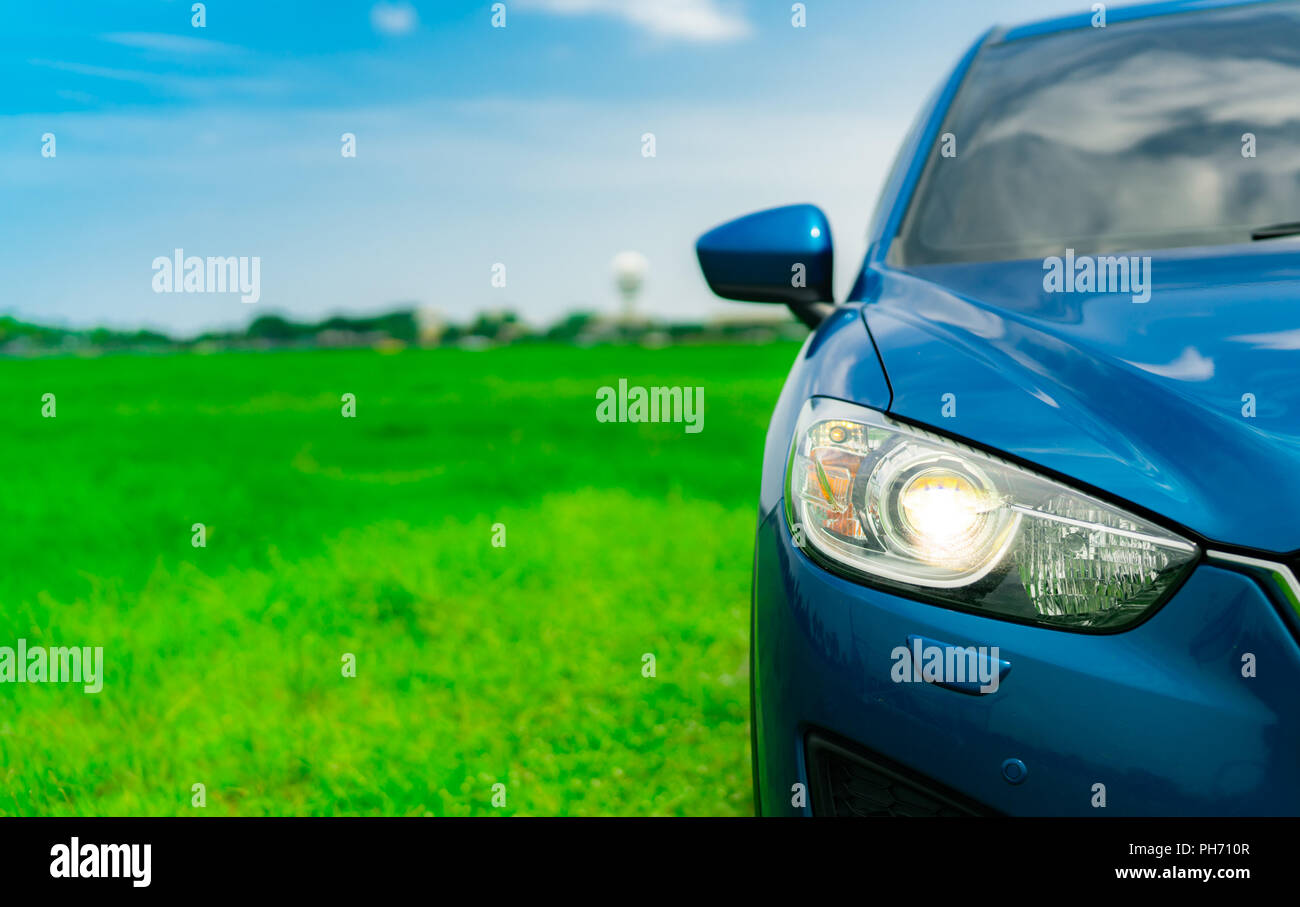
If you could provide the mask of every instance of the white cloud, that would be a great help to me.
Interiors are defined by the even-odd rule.
[[[197,37],[160,33],[129,32],[105,34],[101,37],[107,42],[136,49],[179,56],[244,53],[243,48],[232,45]]]
[[[750,22],[733,7],[724,8],[715,0],[519,0],[518,6],[565,16],[600,15],[617,17],[658,37],[705,42],[729,41],[748,36],[753,31]]]
[[[372,27],[381,34],[392,36],[406,35],[414,31],[418,21],[418,16],[414,7],[408,2],[379,2],[372,7],[370,16]]]
[[[29,59],[27,64],[83,76],[146,85],[173,96],[202,100],[220,99],[225,100],[238,96],[253,97],[267,97],[280,96],[293,87],[291,83],[272,78],[260,77],[203,77],[84,64],[68,61]]]

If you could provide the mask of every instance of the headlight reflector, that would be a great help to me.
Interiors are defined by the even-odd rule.
[[[1071,629],[1115,630],[1136,622],[1179,583],[1200,555],[1196,545],[1139,517],[1001,459],[934,434],[899,423],[875,411],[834,400],[815,398],[806,405],[799,421],[787,474],[786,513],[794,538],[830,566],[918,597],[990,614]]]

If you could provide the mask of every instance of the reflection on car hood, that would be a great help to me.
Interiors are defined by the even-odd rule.
[[[1035,260],[880,271],[864,313],[894,393],[890,411],[1056,471],[1145,508],[1219,543],[1286,552],[1300,548],[1300,244],[1284,240],[1263,245],[1152,254],[1150,301],[1133,302],[1133,293],[1049,292],[1044,289],[1044,262]]]

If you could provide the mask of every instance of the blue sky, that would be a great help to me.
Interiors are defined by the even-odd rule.
[[[714,300],[698,275],[692,249],[695,235],[725,219],[770,205],[811,201],[828,211],[838,249],[837,284],[845,291],[859,261],[875,192],[918,105],[976,36],[988,27],[1085,9],[1089,3],[1029,0],[806,0],[807,28],[791,27],[791,2],[774,0],[506,0],[506,28],[492,28],[492,2],[208,2],[205,28],[193,27],[190,0],[8,3],[0,19],[0,178],[0,311],[47,323],[160,327],[182,333],[234,325],[271,311],[307,318],[427,303],[458,321],[486,308],[510,307],[540,325],[571,309],[618,309],[608,261],[621,249],[639,249],[651,262],[641,307],[673,319],[757,309]],[[260,256],[262,300],[246,306],[234,295],[153,294],[151,262],[178,247],[195,256]],[[357,158],[342,158],[340,135],[356,134]],[[506,264],[507,287],[492,287],[492,265]],[[43,134],[55,134],[57,157],[41,157]],[[641,135],[655,133],[656,157],[641,155]]]

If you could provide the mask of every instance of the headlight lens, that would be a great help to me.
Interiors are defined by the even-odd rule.
[[[1177,586],[1200,555],[1195,544],[1136,516],[1005,461],[934,434],[897,423],[870,409],[817,397],[806,405],[799,421],[787,475],[786,514],[794,538],[832,566],[921,598],[1000,616],[1071,629],[1115,630],[1133,623]]]

